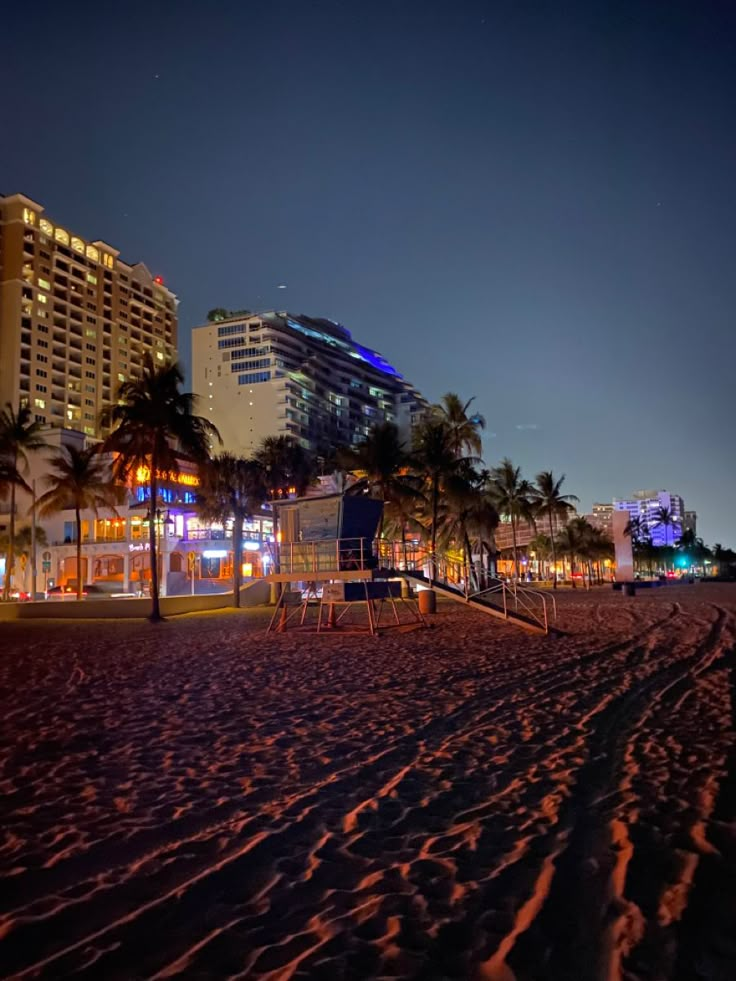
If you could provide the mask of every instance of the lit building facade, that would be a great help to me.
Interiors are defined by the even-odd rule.
[[[28,404],[39,422],[54,427],[67,427],[94,438],[105,436],[98,424],[100,410],[114,398],[118,384],[139,374],[145,352],[162,363],[175,355],[177,338],[177,297],[141,263],[129,265],[121,260],[117,250],[103,241],[88,241],[48,218],[42,206],[20,194],[0,198],[0,404]]]
[[[585,516],[592,525],[612,540],[613,536],[613,515],[614,507],[612,503],[594,503],[592,507],[592,513]]]
[[[109,593],[135,594],[150,583],[150,522],[154,520],[159,551],[159,571],[162,595],[226,591],[232,588],[233,560],[232,521],[225,524],[202,520],[195,501],[199,480],[195,464],[181,458],[176,471],[159,474],[160,486],[158,506],[152,511],[147,495],[148,475],[143,467],[133,475],[123,504],[113,509],[83,512],[81,526],[83,584],[95,584]],[[44,536],[36,548],[37,590],[42,592],[55,585],[68,586],[77,584],[75,511],[71,508],[48,517],[37,519]],[[265,576],[272,555],[273,523],[271,511],[266,509],[244,524],[242,573],[245,580]],[[85,435],[68,429],[45,432],[51,455],[65,445],[85,446]],[[49,471],[46,456],[39,453],[31,457],[28,484],[36,487],[37,497],[46,489],[44,477]],[[17,556],[12,586],[25,591],[31,591],[30,555]],[[30,525],[31,498],[18,490],[16,528]],[[7,501],[0,500],[0,532],[7,533],[9,522]],[[5,558],[0,555],[0,583],[4,582]]]
[[[653,545],[657,547],[676,544],[681,537],[684,525],[685,511],[683,497],[665,490],[646,490],[637,492],[629,499],[613,499],[613,510],[626,510],[632,519],[637,519],[650,536]],[[659,522],[658,517],[660,509],[667,509],[672,517],[672,524],[666,527]]]
[[[332,321],[285,313],[270,312],[208,323],[195,329],[192,336],[193,389],[200,398],[200,411],[219,429],[225,449],[238,455],[250,456],[265,436],[290,435],[309,451],[328,453],[340,445],[353,445],[363,440],[373,425],[386,421],[395,422],[407,444],[428,403],[380,354],[355,342],[347,329]]]

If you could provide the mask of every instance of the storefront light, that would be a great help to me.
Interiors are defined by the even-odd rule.
[[[225,550],[206,550],[202,552],[203,557],[209,559],[213,559],[226,558],[229,553]]]
[[[260,543],[253,541],[244,541],[243,546],[244,550],[249,551],[258,551],[260,547]]]

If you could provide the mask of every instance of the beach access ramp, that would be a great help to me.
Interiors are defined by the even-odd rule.
[[[556,618],[556,601],[554,597],[545,595],[542,591],[495,579],[488,588],[474,593],[467,593],[457,586],[441,580],[435,580],[418,570],[399,569],[394,572],[411,584],[433,589],[440,595],[465,604],[534,633],[549,634],[560,634],[549,621]]]

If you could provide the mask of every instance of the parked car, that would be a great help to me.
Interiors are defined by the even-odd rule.
[[[73,600],[77,598],[77,587],[69,585],[58,585],[51,588],[47,591],[47,598],[50,600]],[[96,598],[107,598],[110,594],[96,584],[87,584],[83,586],[82,597],[84,599],[89,597]]]
[[[10,599],[16,601],[28,601],[31,599],[31,595],[29,592],[18,590],[17,589],[10,592]]]

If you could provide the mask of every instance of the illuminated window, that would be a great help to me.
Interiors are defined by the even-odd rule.
[[[39,223],[41,231],[47,235],[53,237],[54,230],[52,224],[46,219],[41,218]]]
[[[86,253],[87,257],[93,261],[98,262],[99,260],[99,252],[94,246],[88,245],[86,248]]]
[[[46,295],[41,293],[37,293],[37,299],[39,303],[45,304],[49,301]]]
[[[163,353],[159,351],[160,352],[156,352],[156,358],[160,361],[164,361],[164,355]]]
[[[118,381],[123,382],[125,381],[125,375],[122,373],[118,373],[117,377],[118,379]]]
[[[64,229],[56,227],[54,234],[55,240],[65,245],[69,245],[69,235]]]
[[[38,286],[46,290],[50,290],[50,281],[40,278],[38,280]]]
[[[71,242],[71,246],[73,250],[79,253],[84,254],[85,248],[84,244],[82,240],[76,237],[72,237]]]
[[[103,253],[102,259],[103,265],[109,269],[113,269],[114,265],[114,261],[113,256],[109,254]]]
[[[34,398],[34,404],[36,408],[45,409],[46,403],[44,399],[40,398]]]
[[[88,273],[86,277],[88,283],[95,285],[96,285],[98,281],[96,276],[90,273]]]
[[[36,214],[31,209],[25,208],[23,210],[23,217],[25,222],[30,225],[35,225],[36,221]]]

